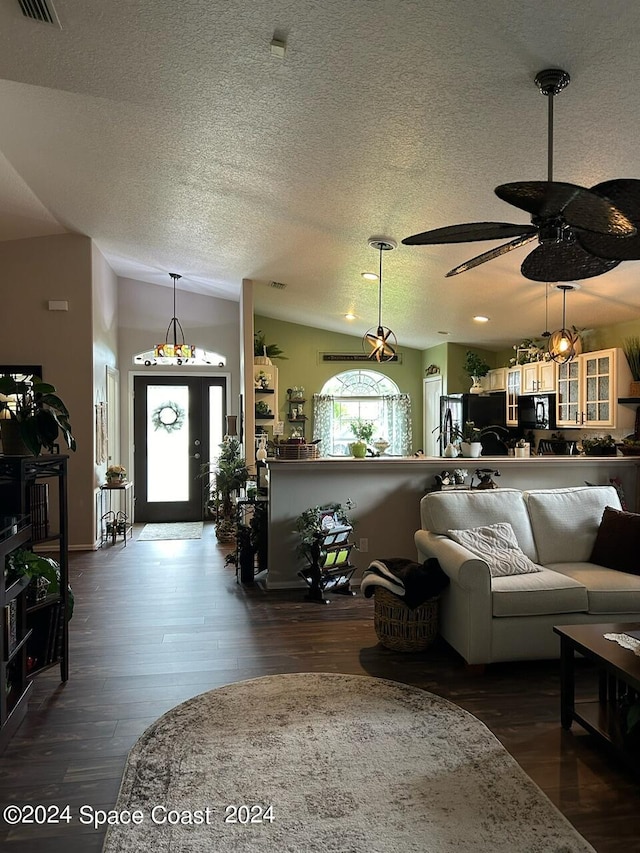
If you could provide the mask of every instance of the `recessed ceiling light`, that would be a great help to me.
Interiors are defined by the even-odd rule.
[[[482,323],[489,322],[489,318],[483,315],[477,315],[472,318],[475,322]]]
[[[377,281],[378,279],[378,274],[370,272],[364,272],[360,275],[365,279],[371,281]]]
[[[356,315],[355,314],[351,312],[347,312],[344,316],[347,320],[351,321],[356,319]]]

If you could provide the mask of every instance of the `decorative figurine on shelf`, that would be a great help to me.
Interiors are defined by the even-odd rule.
[[[256,389],[263,390],[268,390],[270,383],[270,377],[261,369],[255,376],[254,382]]]

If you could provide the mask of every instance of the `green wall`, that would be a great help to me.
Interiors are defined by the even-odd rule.
[[[405,347],[399,348],[403,363],[378,364],[374,363],[322,362],[320,354],[326,352],[362,353],[361,339],[357,337],[259,316],[254,317],[254,328],[265,332],[267,344],[277,344],[288,358],[273,360],[278,369],[278,409],[280,419],[285,420],[285,438],[290,433],[290,425],[287,421],[286,389],[295,386],[304,386],[307,403],[305,413],[310,420],[307,424],[306,436],[307,440],[313,437],[312,406],[312,395],[320,392],[325,382],[332,376],[355,367],[368,367],[388,376],[395,381],[401,392],[410,394],[412,409],[412,430],[414,451],[422,447],[422,378],[424,374],[421,351]]]

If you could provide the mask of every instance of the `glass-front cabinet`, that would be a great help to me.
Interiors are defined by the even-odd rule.
[[[579,425],[580,402],[579,398],[580,384],[580,364],[578,358],[558,366],[557,393],[556,403],[557,407],[556,416],[558,427],[567,427]]]
[[[633,427],[634,412],[618,404],[619,388],[624,394],[628,388],[631,375],[624,353],[619,347],[591,352],[583,353],[572,361],[558,366],[557,399],[557,427],[583,427],[624,429]]]
[[[521,392],[521,366],[517,366],[507,369],[506,386],[506,426],[518,426],[518,397]]]
[[[615,354],[613,350],[582,354],[582,404],[583,424],[588,424],[592,426],[614,426],[613,415],[617,401],[613,398],[612,393],[615,383],[614,368]]]

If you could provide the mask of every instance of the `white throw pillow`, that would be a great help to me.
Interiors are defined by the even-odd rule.
[[[488,526],[457,530],[448,530],[447,535],[456,542],[484,559],[488,564],[491,576],[495,577],[540,572],[541,568],[532,562],[522,551],[519,547],[511,523],[497,523]]]

